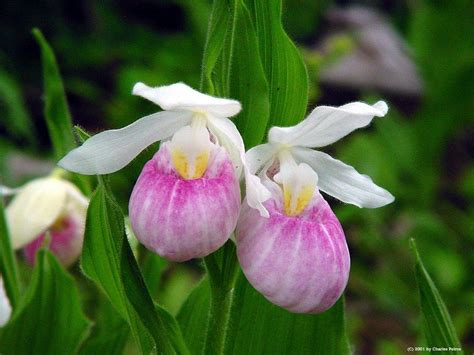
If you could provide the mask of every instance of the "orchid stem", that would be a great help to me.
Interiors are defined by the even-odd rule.
[[[238,267],[238,263],[236,262],[235,247],[230,240],[223,249],[222,262],[218,262],[218,253],[213,253],[204,259],[209,278],[211,289],[211,299],[210,312],[205,345],[204,350],[204,354],[223,354],[225,349],[226,335],[229,323],[231,306],[233,301],[233,291]]]

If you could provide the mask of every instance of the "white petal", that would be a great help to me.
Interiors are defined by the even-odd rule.
[[[269,213],[263,205],[263,202],[269,199],[271,195],[267,188],[262,183],[259,178],[251,173],[246,158],[244,144],[239,132],[233,122],[228,119],[216,118],[212,117],[208,119],[208,127],[213,134],[219,139],[219,143],[226,148],[229,153],[230,157],[237,169],[236,170],[239,177],[243,167],[243,169],[246,187],[246,198],[249,206],[258,210],[263,217],[268,217]]]
[[[47,230],[57,219],[61,215],[65,208],[69,186],[67,182],[56,178],[43,178],[32,181],[24,186],[18,194],[13,199],[6,209],[6,215],[13,248],[18,249],[26,245]]]
[[[75,149],[70,152],[58,162],[58,165],[67,170],[87,175],[102,174],[112,173],[124,167],[131,161],[144,149],[153,143],[169,137],[177,131],[181,127],[190,123],[192,114],[188,112],[171,112],[163,111],[144,117],[121,129],[108,130],[95,135],[87,140],[82,146]]]
[[[360,207],[377,208],[393,202],[395,198],[388,191],[376,185],[369,176],[360,174],[352,167],[324,153],[305,148],[294,148],[293,153],[296,160],[307,163],[315,170],[319,177],[318,187],[326,193],[346,203],[350,203]]]
[[[6,293],[4,286],[3,280],[1,274],[0,277],[0,327],[4,326],[8,321],[10,318],[12,310],[12,308]]]
[[[230,117],[239,113],[241,109],[241,105],[238,101],[229,99],[219,98],[204,94],[195,90],[183,83],[178,83],[167,86],[155,87],[150,87],[140,82],[133,87],[132,94],[141,96],[157,104],[165,110],[186,110],[208,112],[217,117]]]
[[[256,174],[260,170],[271,160],[275,157],[276,153],[276,146],[269,143],[256,146],[252,148],[246,152],[246,160],[251,174]]]
[[[245,159],[245,149],[243,140],[237,128],[233,122],[226,118],[209,117],[207,121],[207,125],[212,134],[218,139],[218,143],[226,149],[237,173],[237,176],[240,176]]]
[[[368,125],[372,120],[374,116],[382,117],[387,113],[388,108],[385,102],[380,101],[371,106],[361,102],[354,102],[338,107],[320,106],[315,108],[305,120],[292,127],[274,127],[269,130],[269,142],[283,144],[292,146],[313,147],[320,147],[328,145],[342,138],[357,129]]]
[[[246,194],[246,201],[248,205],[252,208],[257,209],[262,217],[269,218],[269,213],[263,204],[267,200],[271,197],[271,193],[262,183],[259,177],[253,175],[246,169],[244,170],[245,174]]]

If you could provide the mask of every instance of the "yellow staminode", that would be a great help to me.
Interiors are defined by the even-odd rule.
[[[200,121],[198,121],[195,125],[182,127],[173,137],[170,145],[171,151],[171,156],[172,162],[177,173],[184,179],[188,180],[201,178],[206,172],[210,156],[211,144],[208,131],[205,126],[199,125]]]
[[[283,185],[284,201],[284,211],[286,215],[291,216],[296,216],[303,212],[311,200],[313,196],[315,187],[312,185],[306,185],[301,187],[295,196],[293,190],[287,185]]]
[[[207,150],[203,151],[195,156],[194,159],[179,149],[175,148],[172,153],[172,161],[176,170],[182,178],[189,180],[192,179],[197,179],[202,177],[206,171],[209,159],[209,151]],[[189,161],[192,159],[194,161]]]
[[[62,217],[60,217],[52,224],[51,229],[52,230],[57,231],[62,229],[64,225],[64,218]]]
[[[301,214],[309,204],[313,198],[317,186],[318,176],[306,163],[297,164],[292,157],[286,150],[282,150],[279,155],[280,167],[279,173],[274,176],[274,181],[282,186],[283,194],[283,212],[288,216],[297,216]]]

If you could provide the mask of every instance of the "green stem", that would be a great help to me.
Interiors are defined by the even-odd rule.
[[[211,289],[211,300],[209,321],[207,331],[206,341],[204,349],[204,354],[223,354],[225,349],[226,335],[229,324],[231,307],[233,300],[233,290],[236,278],[238,267],[236,260],[235,248],[230,240],[223,248],[221,264],[217,259],[219,251],[204,258],[207,271],[209,276]]]

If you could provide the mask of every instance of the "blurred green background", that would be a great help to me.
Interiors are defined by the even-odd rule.
[[[354,166],[397,196],[394,204],[377,210],[361,209],[329,199],[345,229],[352,258],[352,269],[346,296],[349,333],[357,353],[404,353],[407,346],[419,346],[420,321],[412,258],[408,245],[409,238],[415,238],[420,252],[450,311],[465,351],[474,348],[474,9],[471,1],[330,1],[286,0],[283,16],[289,34],[298,44],[307,63],[311,84],[309,109],[318,104],[337,105],[356,100],[374,101],[383,97],[390,105],[388,117],[374,121],[370,128],[359,131],[328,148],[334,156]],[[0,6],[0,183],[17,187],[32,177],[47,174],[54,164],[42,112],[42,83],[39,51],[30,32],[33,27],[40,27],[55,50],[63,77],[74,122],[93,132],[111,127],[118,128],[157,110],[156,106],[130,94],[136,81],[159,85],[182,81],[198,89],[201,59],[211,3],[207,0],[33,1],[4,1]],[[200,266],[196,263],[169,266],[162,279],[154,281],[158,299],[175,312],[199,276]],[[152,146],[120,174],[112,176],[113,189],[125,211],[130,192],[143,164],[157,149]],[[76,269],[76,277],[88,287]]]

